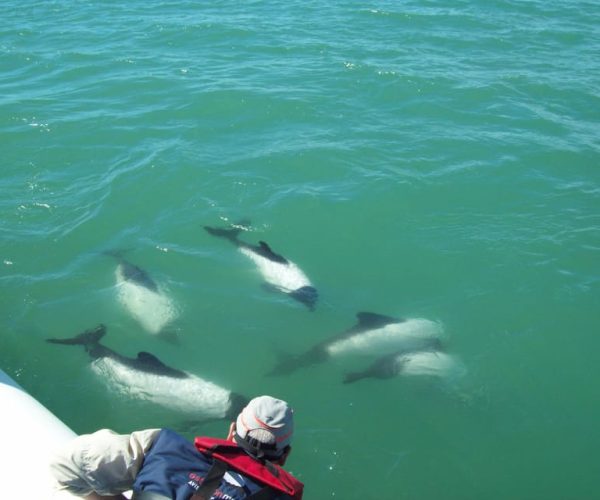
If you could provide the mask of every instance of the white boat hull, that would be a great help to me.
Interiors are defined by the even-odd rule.
[[[52,456],[62,445],[76,436],[74,432],[46,408],[31,396],[0,368],[0,406],[2,413],[0,429],[0,471],[2,471],[1,498],[12,499],[35,497],[40,499],[65,500],[79,498],[68,493],[56,491],[54,481],[49,470],[49,463]]]

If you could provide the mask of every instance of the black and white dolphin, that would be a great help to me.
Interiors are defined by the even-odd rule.
[[[375,378],[384,379],[391,378],[398,375],[411,375],[428,376],[444,378],[458,375],[464,373],[464,366],[454,356],[438,350],[429,350],[427,351],[399,352],[377,359],[365,370],[346,374],[344,379],[344,383],[351,383],[366,378]]]
[[[411,350],[427,348],[438,345],[443,331],[440,323],[421,318],[403,319],[398,319],[370,312],[359,312],[357,316],[357,324],[351,328],[339,334],[316,345],[300,355],[284,357],[270,373],[271,375],[288,374],[302,367],[323,362],[332,357],[356,354],[362,355],[379,356],[400,350]]]
[[[119,252],[105,252],[116,258],[118,263],[115,271],[117,295],[120,302],[133,318],[137,320],[148,333],[158,334],[162,332],[166,325],[172,322],[178,315],[177,307],[171,298],[162,287],[158,285],[146,271],[123,258]]]
[[[100,341],[106,332],[106,327],[102,324],[71,338],[61,339],[51,338],[46,341],[55,344],[82,345],[92,359],[91,367],[96,374],[102,377],[111,389],[132,398],[150,401],[170,409],[208,420],[213,419],[233,419],[245,405],[248,399],[188,372],[169,367],[152,354],[140,351],[135,358],[126,357],[101,344]]]
[[[277,290],[289,295],[306,306],[312,311],[315,307],[318,297],[318,292],[303,271],[294,263],[273,251],[265,241],[260,241],[258,245],[248,244],[240,240],[238,236],[242,229],[238,227],[226,228],[203,227],[211,235],[225,238],[235,245],[246,256],[252,260],[259,270],[268,285]]]

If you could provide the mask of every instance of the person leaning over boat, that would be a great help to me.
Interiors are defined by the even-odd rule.
[[[243,499],[264,500],[302,499],[303,484],[282,468],[291,450],[290,444],[293,432],[293,411],[286,402],[269,396],[261,396],[251,400],[230,426],[227,440],[212,438],[196,438],[193,444],[170,429],[154,429],[137,431],[127,435],[119,435],[106,429],[77,437],[55,456],[50,466],[58,489],[92,500],[126,498],[120,494],[131,489],[135,500],[197,500],[220,499],[234,500]]]

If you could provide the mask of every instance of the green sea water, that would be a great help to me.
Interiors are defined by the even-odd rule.
[[[108,330],[103,343],[126,356],[148,350],[170,366],[186,370],[248,397],[267,393],[290,401],[296,412],[296,435],[288,468],[306,484],[306,499],[598,499],[600,294],[600,4],[589,1],[383,1],[194,2],[182,0],[148,2],[64,1],[32,2],[3,1],[0,38],[0,366],[79,434],[106,427],[125,433],[139,428],[169,426],[187,435],[225,435],[227,422],[204,422],[114,391],[93,372],[84,349],[46,344],[46,337],[69,337],[103,322]],[[334,358],[285,376],[266,376],[284,353],[297,354],[353,326],[360,311],[437,321],[445,328],[444,349],[465,364],[466,372],[459,380],[401,376],[342,384],[344,373],[365,368],[373,358]],[[264,241],[302,268],[320,293],[314,313],[284,295],[266,291],[255,267],[231,245],[204,232],[203,225],[221,226],[249,220],[244,242]],[[105,251],[119,251],[158,281],[175,303],[179,316],[170,326],[179,339],[173,343],[147,333],[116,300],[115,261]]]

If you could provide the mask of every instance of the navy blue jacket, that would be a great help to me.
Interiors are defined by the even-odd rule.
[[[148,491],[158,493],[174,500],[189,500],[199,487],[213,463],[213,459],[199,452],[191,442],[173,431],[168,429],[163,429],[159,433],[152,446],[145,456],[142,466],[133,485],[134,492]],[[251,494],[261,489],[263,485],[240,473],[230,471],[225,474],[218,488],[212,495],[211,499],[234,500],[242,500]],[[274,498],[278,500],[286,500],[292,498],[282,493]]]

